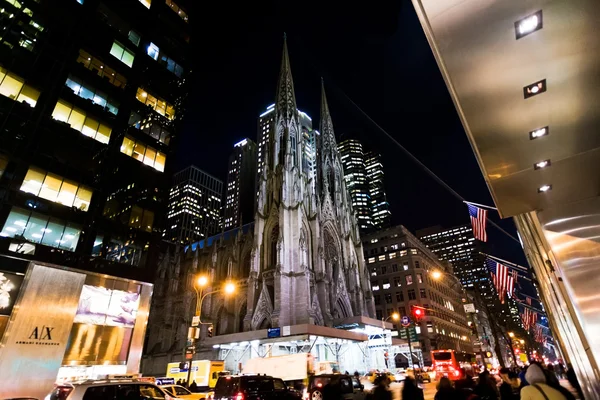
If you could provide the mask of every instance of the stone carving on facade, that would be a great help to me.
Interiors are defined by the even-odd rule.
[[[272,301],[268,292],[266,284],[263,283],[262,289],[259,298],[257,305],[254,311],[254,315],[252,319],[252,329],[254,330],[259,329],[260,324],[266,319],[270,319],[273,312]]]

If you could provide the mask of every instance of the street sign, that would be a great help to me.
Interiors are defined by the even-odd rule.
[[[408,327],[410,324],[410,318],[407,316],[402,316],[400,321],[402,326],[404,327]]]
[[[413,327],[406,329],[399,330],[399,336],[401,339],[408,340],[407,331],[408,330],[410,336],[410,340],[413,341],[417,341],[418,339],[417,332],[416,334],[416,329]]]
[[[192,321],[192,327],[195,327],[199,325],[200,321],[200,316],[193,316]]]
[[[268,328],[267,331],[267,337],[270,338],[277,338],[281,336],[281,329],[279,328]]]
[[[464,304],[463,306],[466,314],[467,313],[476,313],[476,309],[474,304],[472,303],[468,303],[470,304]]]

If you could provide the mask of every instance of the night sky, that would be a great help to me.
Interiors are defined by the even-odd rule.
[[[221,9],[209,10],[200,3],[194,13],[200,16],[194,26],[194,50],[195,64],[183,135],[180,139],[176,163],[178,169],[193,164],[222,180],[226,178],[227,160],[234,143],[246,137],[256,141],[258,115],[274,102],[284,34],[286,31],[298,107],[313,117],[313,127],[318,128],[320,100],[320,77],[324,78],[337,139],[354,138],[362,140],[366,148],[381,153],[383,158],[386,188],[394,224],[403,224],[412,231],[438,224],[448,227],[469,222],[467,208],[428,175],[370,122],[348,99],[352,99],[362,110],[455,190],[470,201],[494,205],[444,82],[410,0],[382,2],[288,2],[259,2],[244,5],[222,4]],[[520,245],[493,228],[488,228],[490,253],[527,266]],[[496,212],[491,212],[491,218],[516,237],[516,231],[511,220],[500,221]]]

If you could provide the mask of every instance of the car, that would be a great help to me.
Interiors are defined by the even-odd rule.
[[[173,397],[162,390],[156,385],[152,383],[138,379],[137,378],[111,378],[95,380],[88,380],[70,383],[65,383],[55,386],[51,392],[46,396],[44,400],[102,400],[106,399],[121,400],[173,400]]]
[[[213,399],[218,400],[302,400],[302,395],[295,390],[288,387],[282,379],[276,378],[266,375],[229,375],[219,377],[215,386]]]
[[[205,393],[194,393],[182,386],[173,384],[169,384],[167,385],[161,385],[160,388],[167,393],[173,397],[189,400],[197,400],[206,399],[209,395]]]
[[[321,374],[317,375],[313,375],[309,377],[307,391],[307,396],[309,400],[323,400],[323,388],[331,382],[336,380],[339,384],[342,396],[345,400],[353,400],[356,394],[363,391],[364,387],[358,379],[345,374]]]

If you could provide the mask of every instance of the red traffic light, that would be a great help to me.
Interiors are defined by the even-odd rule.
[[[413,309],[413,313],[414,317],[418,319],[423,317],[425,313],[424,314],[424,309],[418,307],[414,307]]]

